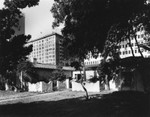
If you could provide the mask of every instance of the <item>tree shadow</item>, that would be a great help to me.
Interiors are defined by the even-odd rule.
[[[43,101],[28,103],[21,103],[5,105],[1,105],[0,108],[0,116],[10,117],[144,117],[148,116],[148,99],[146,94],[138,92],[125,91],[123,92],[115,92],[111,94],[99,95],[101,94],[93,95],[92,95],[90,100],[85,100],[85,97],[81,97],[77,98],[67,99],[56,101]]]

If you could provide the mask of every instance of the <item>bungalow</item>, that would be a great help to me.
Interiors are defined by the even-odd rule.
[[[72,73],[74,70],[74,68],[66,66],[64,66],[63,65],[62,70],[66,78],[66,80],[64,81],[56,81],[51,79],[51,73],[57,70],[58,70],[58,66],[49,64],[34,63],[34,69],[36,73],[36,76],[34,78],[32,83],[31,84],[29,81],[26,86],[28,87],[28,91],[33,92],[50,92],[56,90],[58,90],[67,89],[71,87],[70,78],[72,77]],[[22,82],[23,85],[27,83],[25,83]],[[20,79],[22,79],[21,77],[23,76],[20,76]]]

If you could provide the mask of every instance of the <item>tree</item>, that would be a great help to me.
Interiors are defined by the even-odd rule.
[[[81,0],[55,0],[55,2],[52,7],[51,11],[55,20],[53,24],[53,27],[59,26],[59,24],[64,23],[64,28],[62,29],[62,33],[65,37],[64,42],[65,47],[69,54],[67,55],[70,57],[77,57],[82,62],[89,52],[91,52],[94,56],[95,52],[94,49],[97,49],[96,53],[97,53],[101,52],[106,60],[108,56],[114,57],[112,58],[114,59],[118,58],[119,50],[119,43],[123,40],[121,39],[125,39],[129,41],[129,45],[131,48],[133,56],[135,56],[134,55],[131,43],[131,36],[134,37],[140,53],[142,57],[143,56],[139,48],[140,48],[138,43],[135,37],[136,37],[136,31],[139,27],[140,22],[145,12],[149,7],[149,5],[145,3],[148,0]]]
[[[76,82],[80,83],[86,94],[86,98],[88,101],[89,97],[88,92],[84,85],[85,85],[86,78],[85,67],[83,63],[83,62],[80,61],[76,59],[76,61],[74,61],[71,63],[71,67],[74,67],[75,69],[80,71],[80,74],[78,77],[80,78],[76,79]],[[81,71],[83,71],[83,75],[81,72]],[[91,81],[92,81],[92,80],[91,79]]]
[[[16,86],[19,90],[20,87],[21,90],[25,90],[26,86],[26,82],[35,83],[39,81],[40,81],[39,75],[38,74],[34,67],[34,64],[31,62],[27,60],[23,61],[22,61],[18,64],[17,65],[16,75],[18,75],[15,77],[19,77],[19,79],[15,79],[18,81],[18,85],[16,82]]]
[[[66,79],[66,75],[64,73],[63,69],[56,69],[58,70],[54,70],[50,75],[50,80],[55,81],[64,81]]]
[[[14,27],[17,27],[19,19],[22,17],[21,9],[25,8],[26,7],[31,7],[37,5],[38,5],[39,0],[20,0],[22,1],[14,0],[5,0],[4,4],[5,6],[4,8],[0,10],[0,48],[0,74],[4,77],[6,78],[6,75],[12,73],[16,72],[17,68],[17,65],[21,62],[27,59],[27,57],[26,57],[32,50],[32,46],[25,46],[31,37],[30,35],[26,36],[24,35],[18,35],[14,36],[15,32]]]
[[[117,59],[114,61],[116,61],[120,59],[119,57],[120,51],[121,41],[126,41],[129,46],[131,49],[132,55],[134,58],[134,60],[131,56],[129,59],[138,61],[139,57],[137,57],[134,55],[133,48],[131,41],[131,39],[134,39],[135,41],[135,43],[142,58],[144,58],[143,54],[142,53],[142,48],[149,51],[149,35],[150,23],[149,25],[150,18],[150,14],[149,16],[150,11],[149,9],[150,5],[149,4],[145,4],[145,6],[140,10],[142,11],[137,12],[133,12],[133,15],[129,18],[125,24],[124,23],[120,23],[116,25],[112,25],[112,26],[108,32],[107,39],[105,43],[105,45],[102,56],[106,59],[107,57],[111,57],[112,61],[113,59]],[[138,31],[142,28],[144,28],[144,40],[147,42],[142,44],[138,42],[137,37],[137,31]],[[138,67],[136,66],[131,66],[131,64],[129,69],[135,69]],[[127,65],[123,65],[123,63],[120,68],[120,69],[125,68],[123,67]],[[137,65],[141,64],[137,62],[136,65]],[[141,59],[143,60],[138,62],[141,62],[145,60],[143,59]],[[118,66],[116,66],[116,69],[118,69]]]
[[[64,22],[64,27],[62,31],[63,34],[65,38],[65,40],[70,51],[70,55],[77,55],[81,57],[85,58],[88,52],[90,51],[94,53],[93,49],[94,47],[98,49],[100,53],[101,52],[102,52],[104,47],[107,36],[109,30],[112,25],[120,23],[124,23],[125,24],[132,15],[135,14],[145,7],[145,0],[100,0],[102,1],[96,0],[81,0],[83,1],[77,0],[69,0],[71,1],[65,0],[55,0],[55,2],[51,11],[52,12],[55,19],[54,23],[53,24],[54,27],[59,25],[59,24]]]

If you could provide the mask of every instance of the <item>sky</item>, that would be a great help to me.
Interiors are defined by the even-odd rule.
[[[25,35],[29,34],[33,37],[31,39],[33,40],[38,38],[52,33],[52,32],[56,32],[60,33],[60,28],[54,30],[53,28],[52,30],[52,23],[54,19],[52,16],[52,12],[51,14],[50,10],[54,2],[54,0],[40,0],[39,4],[40,5],[29,8],[26,8],[21,11],[25,14]],[[0,8],[4,7],[3,6],[3,1],[5,0],[0,0]]]

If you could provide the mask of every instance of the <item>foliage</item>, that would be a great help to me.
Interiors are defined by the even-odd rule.
[[[118,70],[123,68],[122,67],[119,62],[120,60],[120,47],[122,41],[126,41],[130,48],[133,56],[137,59],[134,54],[133,47],[130,39],[134,39],[139,52],[142,58],[143,56],[141,48],[148,50],[150,50],[149,38],[150,28],[150,4],[145,0],[56,0],[51,10],[55,19],[53,26],[54,27],[58,26],[62,23],[64,23],[64,28],[62,29],[62,33],[65,37],[64,41],[64,45],[68,53],[68,57],[75,57],[80,58],[78,59],[82,61],[87,56],[88,52],[91,52],[93,56],[96,53],[102,53],[103,60],[100,65],[98,69],[101,79],[107,78],[104,76],[109,76],[107,81],[111,78],[113,78],[114,74],[118,73]],[[137,40],[137,32],[143,25],[145,32],[147,44],[140,44]],[[98,56],[94,56],[95,58]]]
[[[120,52],[120,44],[122,40],[122,38],[125,33],[121,28],[119,25],[119,24],[115,25],[112,25],[108,32],[107,37],[105,44],[105,46],[103,50],[102,55],[104,58],[105,61],[108,57],[114,60],[115,59],[119,59],[120,57],[119,58]]]
[[[87,81],[94,83],[95,83],[100,80],[99,79],[99,78],[95,76],[91,78]]]
[[[71,61],[71,67],[73,67],[77,70],[81,70],[81,62],[77,61],[73,61],[72,63]]]
[[[128,24],[128,20],[134,15],[136,16],[137,13],[142,11],[145,7],[145,4],[146,0],[94,0],[55,0],[55,2],[51,10],[55,19],[53,26],[59,26],[60,23],[64,23],[64,27],[62,31],[63,34],[65,38],[65,42],[64,42],[68,50],[69,50],[70,56],[76,56],[80,58],[81,59],[85,58],[88,52],[91,51],[93,55],[94,53],[93,47],[94,49],[94,47],[99,50],[98,51],[98,52],[102,52],[107,38],[108,32],[112,25],[119,24],[123,24],[123,26],[127,25]]]
[[[13,39],[8,42],[6,40],[6,43],[2,45],[3,51],[0,56],[1,62],[0,60],[0,64],[1,68],[0,73],[4,75],[6,72],[7,71],[11,72],[12,71],[16,70],[17,66],[18,63],[19,65],[19,61],[20,62],[27,59],[26,55],[28,55],[32,50],[32,46],[26,46],[26,47],[24,46],[27,42],[29,40],[30,36],[18,35],[20,36],[14,36]]]
[[[63,70],[61,69],[56,69],[58,70],[54,70],[50,75],[50,80],[55,81],[64,81],[66,79],[66,75],[65,75]]]
[[[37,74],[35,69],[34,68],[33,62],[32,64],[30,61],[24,61],[20,62],[17,66],[17,74],[18,76],[21,75],[22,72],[22,75],[23,81],[28,82],[34,83],[38,82],[38,74]]]
[[[13,8],[18,9],[18,8],[22,9],[26,7],[32,7],[36,5],[38,5],[39,1],[40,0],[31,0],[33,1],[29,0],[18,0],[20,1],[16,0],[5,0],[4,4],[6,8]]]
[[[23,16],[20,9],[22,9],[26,7],[31,7],[38,4],[39,0],[20,0],[22,1],[14,0],[5,0],[4,4],[5,6],[4,8],[0,10],[0,48],[0,68],[1,66],[0,73],[1,75],[6,76],[7,73],[14,73],[17,69],[17,65],[22,61],[23,61],[27,59],[26,55],[28,55],[32,50],[32,46],[25,46],[25,45],[27,42],[31,37],[32,36],[18,35],[14,36],[15,32],[14,27],[18,28],[19,19]]]
[[[100,64],[98,68],[98,72],[100,80],[101,81],[105,81],[105,75],[106,75],[110,76],[111,74],[111,67],[110,62],[107,62],[103,59]],[[108,78],[110,78],[109,76]]]

